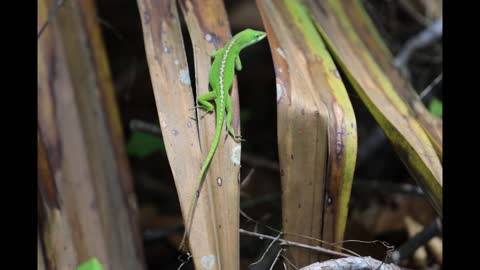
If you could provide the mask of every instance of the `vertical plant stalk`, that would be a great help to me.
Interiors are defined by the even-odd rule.
[[[357,148],[356,121],[347,93],[334,63],[302,4],[297,1],[264,1],[257,1],[268,35],[276,72],[277,88],[278,131],[279,153],[282,183],[283,230],[287,233],[299,234],[322,239],[329,242],[338,242],[342,240],[345,228]],[[319,260],[318,254],[303,251],[297,248],[288,248],[297,265],[306,265]],[[287,239],[300,242],[306,240],[301,238],[287,234]]]
[[[113,95],[113,89],[108,64],[96,19],[94,1],[71,1],[67,2],[59,8],[55,16],[38,40],[38,102],[39,150],[39,158],[42,162],[40,167],[39,188],[44,215],[41,221],[41,237],[45,245],[47,265],[61,269],[72,269],[80,262],[96,257],[109,269],[144,269],[143,248],[136,218],[136,202],[132,187],[130,172],[124,150],[120,122]],[[52,6],[51,1],[43,0],[39,2],[39,22],[43,22]]]
[[[187,218],[191,200],[196,193],[194,189],[199,171],[214,135],[215,126],[214,115],[207,115],[202,119],[197,121],[204,112],[195,115],[192,109],[195,103],[180,25],[179,16],[175,1],[165,0],[159,1],[137,0],[141,17],[147,58],[163,137],[179,198],[184,220]],[[239,269],[239,199],[238,184],[240,152],[240,145],[235,144],[229,136],[226,140],[223,132],[220,144],[204,178],[199,199],[195,207],[189,238],[189,245],[196,269]],[[195,64],[197,96],[209,90],[208,79],[210,63],[209,53],[215,48],[221,47],[230,37],[225,11],[221,1],[200,2],[194,1],[180,1],[180,6],[183,12],[193,46]],[[235,106],[233,127],[238,130],[239,123],[238,114],[238,95],[235,86],[232,91],[232,100]]]
[[[240,197],[239,188],[241,144],[236,142],[227,134],[225,122],[220,136],[221,140],[204,178],[204,184],[210,195],[210,199],[214,207],[211,212],[217,244],[218,261],[223,269],[239,269],[240,263],[239,220],[239,203]],[[193,46],[195,68],[196,96],[202,95],[209,91],[210,87],[209,82],[210,64],[212,60],[210,53],[214,50],[222,48],[231,38],[229,23],[223,1],[179,0]],[[199,129],[199,136],[202,152],[202,163],[210,149],[215,134],[215,114],[224,112],[215,111],[197,122]],[[237,85],[235,80],[230,91],[232,99],[233,109],[232,126],[236,133],[240,135],[239,100]],[[200,109],[197,113],[198,120],[203,113]]]

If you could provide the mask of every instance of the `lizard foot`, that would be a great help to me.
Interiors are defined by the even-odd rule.
[[[244,139],[240,136],[234,135],[233,138],[237,143],[242,142],[243,142],[246,140]]]
[[[203,113],[204,114],[200,116],[200,119],[202,119],[208,114],[209,114],[208,110],[207,112]]]
[[[194,107],[188,110],[192,111],[195,110],[199,108],[201,109],[205,109],[203,106],[199,105]]]

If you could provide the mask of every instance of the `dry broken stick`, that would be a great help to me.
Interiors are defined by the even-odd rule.
[[[142,120],[134,119],[129,122],[129,128],[133,131],[141,131],[151,133],[152,135],[161,136],[161,130],[159,126]]]
[[[437,219],[427,227],[421,232],[416,235],[407,242],[401,246],[393,252],[390,258],[389,257],[387,262],[398,263],[403,259],[410,257],[416,251],[418,247],[422,246],[435,236],[441,233],[441,223],[440,219]]]

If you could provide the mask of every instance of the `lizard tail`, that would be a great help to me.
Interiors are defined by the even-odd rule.
[[[203,181],[203,177],[215,153],[220,140],[220,136],[222,127],[221,121],[217,121],[216,129],[215,133],[215,137],[213,141],[208,154],[202,166],[197,179],[196,185],[194,190],[195,190],[194,198],[192,198],[191,203],[189,207],[189,212],[187,217],[188,217],[185,223],[185,231],[181,242],[179,248],[182,251],[186,252],[185,244],[191,228],[192,224],[195,206],[199,198],[200,193],[200,189],[202,185]]]

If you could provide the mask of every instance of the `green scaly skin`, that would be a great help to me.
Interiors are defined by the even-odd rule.
[[[185,222],[185,231],[180,246],[180,250],[185,250],[185,242],[191,227],[195,205],[199,197],[202,180],[218,146],[225,117],[225,112],[227,115],[226,123],[228,133],[237,141],[242,138],[236,135],[231,125],[232,121],[232,104],[229,92],[233,82],[235,69],[240,70],[242,69],[239,53],[243,49],[260,41],[266,37],[266,33],[249,29],[246,29],[234,36],[223,48],[213,52],[211,55],[214,59],[211,67],[209,79],[212,91],[198,97],[198,107],[203,109],[208,113],[216,110],[216,129],[214,138],[211,147],[198,175],[195,190],[195,195],[192,199],[189,210],[188,218]],[[210,101],[215,100],[215,108]]]

